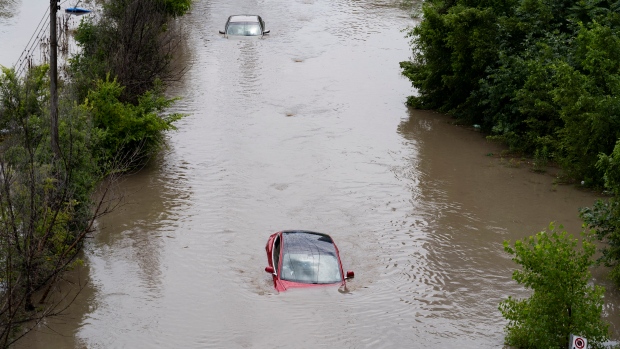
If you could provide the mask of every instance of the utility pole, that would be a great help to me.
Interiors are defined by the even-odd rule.
[[[59,158],[60,154],[58,130],[58,109],[57,72],[57,28],[56,17],[57,11],[60,7],[58,4],[59,0],[50,0],[50,98],[51,96],[50,105],[51,127],[50,133],[51,137],[51,147],[55,158]]]

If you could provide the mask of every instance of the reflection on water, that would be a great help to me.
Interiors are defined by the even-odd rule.
[[[593,203],[595,196],[563,186],[553,187],[551,177],[508,166],[485,154],[498,151],[497,145],[489,144],[476,133],[449,124],[446,117],[429,112],[408,110],[402,102],[412,91],[409,81],[400,75],[398,62],[409,58],[408,40],[400,30],[414,24],[405,11],[385,1],[282,0],[241,2],[212,0],[195,2],[192,13],[182,20],[189,40],[183,58],[190,68],[169,94],[183,96],[175,110],[189,114],[169,136],[168,149],[145,170],[128,178],[122,185],[127,204],[100,222],[101,228],[87,253],[93,297],[78,303],[72,329],[62,328],[74,340],[73,344],[33,336],[26,348],[50,347],[32,343],[55,343],[54,348],[112,348],[116,347],[259,348],[274,346],[274,340],[299,347],[396,348],[411,345],[432,348],[496,348],[502,346],[504,322],[496,306],[508,295],[522,296],[526,293],[510,280],[515,264],[503,253],[502,240],[516,240],[545,228],[550,221],[561,222],[571,232],[579,231],[578,208]],[[330,234],[337,241],[344,269],[356,272],[346,291],[331,287],[275,293],[270,275],[263,271],[267,264],[264,246],[270,234],[282,229],[306,229]],[[218,34],[229,15],[237,13],[261,14],[272,34],[263,40],[228,40]],[[608,318],[617,323],[618,295],[609,294]]]
[[[501,152],[497,145],[486,143],[477,132],[462,130],[451,124],[449,118],[432,112],[412,110],[410,118],[398,127],[404,138],[421,149],[416,160],[418,172],[430,175],[425,178],[422,193],[415,195],[421,205],[420,210],[429,214],[424,226],[427,253],[428,269],[421,275],[433,275],[433,284],[440,295],[425,303],[429,308],[429,316],[458,320],[458,326],[465,336],[474,339],[482,334],[495,335],[500,344],[503,334],[498,326],[503,320],[497,310],[497,304],[508,296],[525,297],[529,295],[511,280],[512,271],[518,267],[502,249],[503,240],[515,241],[545,229],[551,220],[562,224],[568,232],[577,235],[581,232],[581,221],[578,217],[578,208],[591,205],[596,198],[592,193],[578,191],[571,186],[554,186],[552,175],[533,173],[526,168],[514,168],[484,154]],[[612,337],[619,338],[618,311],[614,305],[620,302],[620,296],[610,282],[599,278],[604,270],[594,269],[595,281],[607,287],[605,318],[611,323]],[[434,294],[425,291],[425,297]]]
[[[250,40],[239,40],[237,43],[239,54],[239,58],[237,59],[238,67],[240,71],[238,89],[237,91],[231,91],[231,94],[237,94],[242,98],[251,98],[256,95],[260,97],[260,83],[259,76],[261,76],[262,51],[258,49],[261,48],[263,42],[257,38],[253,38]],[[234,73],[231,78],[235,76]]]

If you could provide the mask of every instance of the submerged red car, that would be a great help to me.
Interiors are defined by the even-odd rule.
[[[344,274],[337,247],[329,235],[316,232],[301,230],[284,230],[270,236],[266,245],[266,251],[269,266],[265,267],[265,271],[272,274],[274,286],[279,291],[284,291],[290,288],[313,287],[328,285],[345,285],[345,279],[353,278],[354,274],[351,270]]]

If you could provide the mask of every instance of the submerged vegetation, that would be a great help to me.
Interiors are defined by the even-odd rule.
[[[477,125],[494,139],[502,140],[513,150],[532,155],[545,153],[550,160],[560,164],[567,175],[589,186],[603,186],[603,170],[596,166],[599,154],[610,155],[620,135],[620,120],[616,117],[620,104],[617,98],[620,86],[620,13],[616,2],[606,0],[588,1],[511,0],[507,1],[432,0],[423,3],[423,22],[409,32],[414,50],[412,60],[400,63],[404,74],[410,79],[420,94],[408,98],[408,104],[417,108],[436,109],[450,114],[464,122]]]
[[[620,285],[620,2],[609,0],[501,0],[427,0],[422,6],[420,25],[408,31],[412,47],[412,60],[399,63],[404,74],[419,93],[408,98],[407,104],[415,108],[434,109],[450,114],[462,123],[479,125],[489,138],[506,144],[511,152],[533,157],[535,171],[544,171],[549,162],[559,164],[564,180],[576,182],[588,187],[603,189],[611,194],[610,199],[597,201],[593,207],[581,209],[580,214],[587,228],[593,229],[593,237],[605,243],[599,263],[612,267],[610,278]],[[594,246],[584,242],[582,256],[566,252],[576,245],[565,233],[540,233],[507,249],[523,267],[523,271],[515,272],[515,280],[534,290],[533,297],[525,301],[507,300],[499,307],[508,321],[506,342],[521,347],[565,347],[569,331],[584,331],[595,343],[603,338],[599,323],[601,290],[584,286],[590,276],[585,274]],[[579,288],[566,294],[555,274],[559,265],[567,266],[561,275],[575,275]],[[575,315],[595,326],[589,329],[576,325]],[[591,302],[576,313],[575,302]]]
[[[409,32],[413,49],[413,60],[400,63],[403,73],[419,91],[419,95],[409,97],[407,103],[416,108],[437,109],[450,114],[463,122],[478,125],[493,139],[503,141],[511,150],[532,156],[535,160],[535,170],[542,171],[549,161],[559,164],[565,177],[592,187],[606,188],[617,197],[581,213],[588,224],[597,229],[599,238],[611,244],[605,255],[606,264],[617,265],[620,254],[616,252],[617,238],[608,230],[613,221],[620,221],[617,208],[619,165],[620,151],[614,150],[620,146],[620,97],[620,8],[617,2],[606,0],[584,1],[511,0],[507,1],[432,0],[423,3],[423,22]]]
[[[610,277],[619,288],[620,286],[620,144],[617,144],[613,152],[609,155],[600,154],[597,165],[604,173],[605,186],[614,196],[608,200],[599,200],[590,208],[583,208],[580,213],[586,225],[594,229],[597,238],[605,243],[602,253],[599,261],[612,268]]]
[[[165,113],[175,100],[164,96],[165,83],[179,76],[169,65],[181,38],[174,25],[174,19],[189,10],[190,0],[112,0],[104,2],[102,18],[98,21],[83,21],[75,34],[82,52],[69,62],[70,79],[60,82],[59,127],[60,156],[53,153],[50,140],[49,87],[48,66],[38,66],[30,69],[22,79],[12,70],[3,68],[0,80],[0,258],[0,347],[8,347],[44,318],[61,313],[64,309],[59,300],[51,300],[50,293],[65,272],[81,262],[78,257],[85,240],[93,230],[95,219],[113,208],[115,203],[108,195],[109,186],[119,174],[141,165],[164,144],[163,132],[174,129],[173,123],[182,115]]]

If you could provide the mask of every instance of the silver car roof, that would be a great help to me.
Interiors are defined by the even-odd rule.
[[[253,15],[233,15],[232,17],[231,15],[229,22],[259,22],[258,17],[259,16]]]

